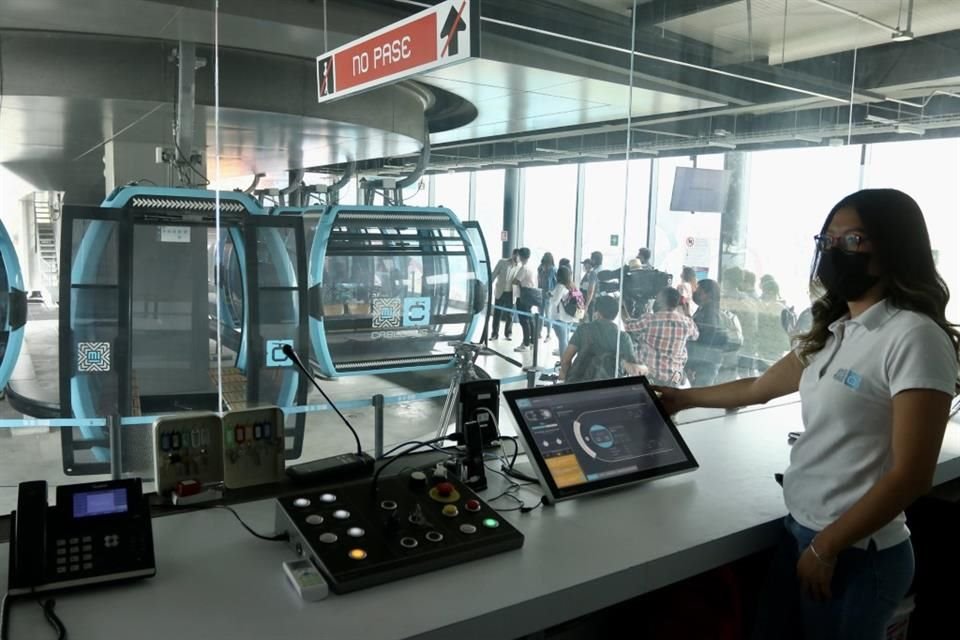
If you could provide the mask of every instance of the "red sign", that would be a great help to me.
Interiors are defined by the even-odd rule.
[[[476,18],[471,12],[473,0],[447,0],[433,7],[317,58],[318,101],[323,102],[404,78],[434,68],[468,59],[477,40],[472,31],[476,26]]]
[[[435,61],[437,57],[436,32],[436,13],[431,13],[416,21],[403,25],[386,33],[357,44],[335,55],[336,90],[341,91],[364,84]]]

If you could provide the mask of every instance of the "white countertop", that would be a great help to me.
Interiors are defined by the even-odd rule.
[[[57,612],[69,629],[71,640],[150,639],[349,639],[456,638],[460,640],[516,637],[559,623],[727,563],[772,545],[780,531],[779,521],[786,513],[774,473],[783,472],[788,458],[787,432],[801,430],[799,405],[794,404],[746,413],[728,415],[680,427],[701,468],[694,472],[541,508],[527,515],[514,512],[503,514],[527,536],[522,549],[314,603],[302,602],[286,582],[280,563],[295,556],[285,544],[257,540],[244,531],[229,512],[215,509],[154,519],[154,530],[158,571],[155,579],[58,595]],[[51,633],[38,606],[13,605],[10,640],[44,637]],[[937,484],[960,477],[960,421],[955,419],[948,429],[935,480]],[[273,531],[273,501],[260,501],[236,508],[251,526],[261,532]],[[8,545],[0,545],[0,575],[6,575]],[[530,505],[540,493],[522,492]],[[497,486],[491,473],[491,489],[481,495],[492,496]]]

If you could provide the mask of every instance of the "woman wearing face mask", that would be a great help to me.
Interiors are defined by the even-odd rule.
[[[810,284],[823,292],[813,305],[813,329],[798,338],[795,348],[761,376],[712,387],[686,390],[658,389],[669,412],[695,406],[730,408],[764,402],[799,390],[805,431],[794,444],[782,486],[788,512],[785,537],[777,552],[755,634],[757,638],[881,639],[896,607],[910,586],[915,562],[903,510],[930,488],[957,378],[959,333],[944,317],[949,291],[935,268],[928,233],[918,204],[903,192],[887,189],[858,191],[835,205],[815,239],[817,252]]]

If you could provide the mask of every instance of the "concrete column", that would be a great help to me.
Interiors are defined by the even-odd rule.
[[[520,170],[516,168],[506,168],[505,172],[503,218],[503,228],[507,233],[507,240],[502,242],[502,257],[509,257],[517,244],[520,231],[519,217],[520,179]]]
[[[720,248],[720,259],[718,281],[722,278],[725,270],[735,266],[744,268],[746,243],[749,218],[749,159],[746,153],[738,151],[724,154],[724,167],[731,173],[726,205],[721,215]]]

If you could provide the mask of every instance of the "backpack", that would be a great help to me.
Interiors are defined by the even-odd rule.
[[[721,325],[725,331],[727,336],[727,340],[724,349],[726,351],[738,351],[743,345],[743,331],[738,317],[732,311],[726,310],[720,310]]]
[[[617,377],[618,369],[615,352],[605,350],[599,352],[595,347],[593,338],[587,337],[586,343],[579,352],[566,382],[579,382],[610,379]]]
[[[561,302],[562,307],[565,313],[579,321],[585,316],[586,308],[584,297],[580,290],[575,289],[568,292]]]

